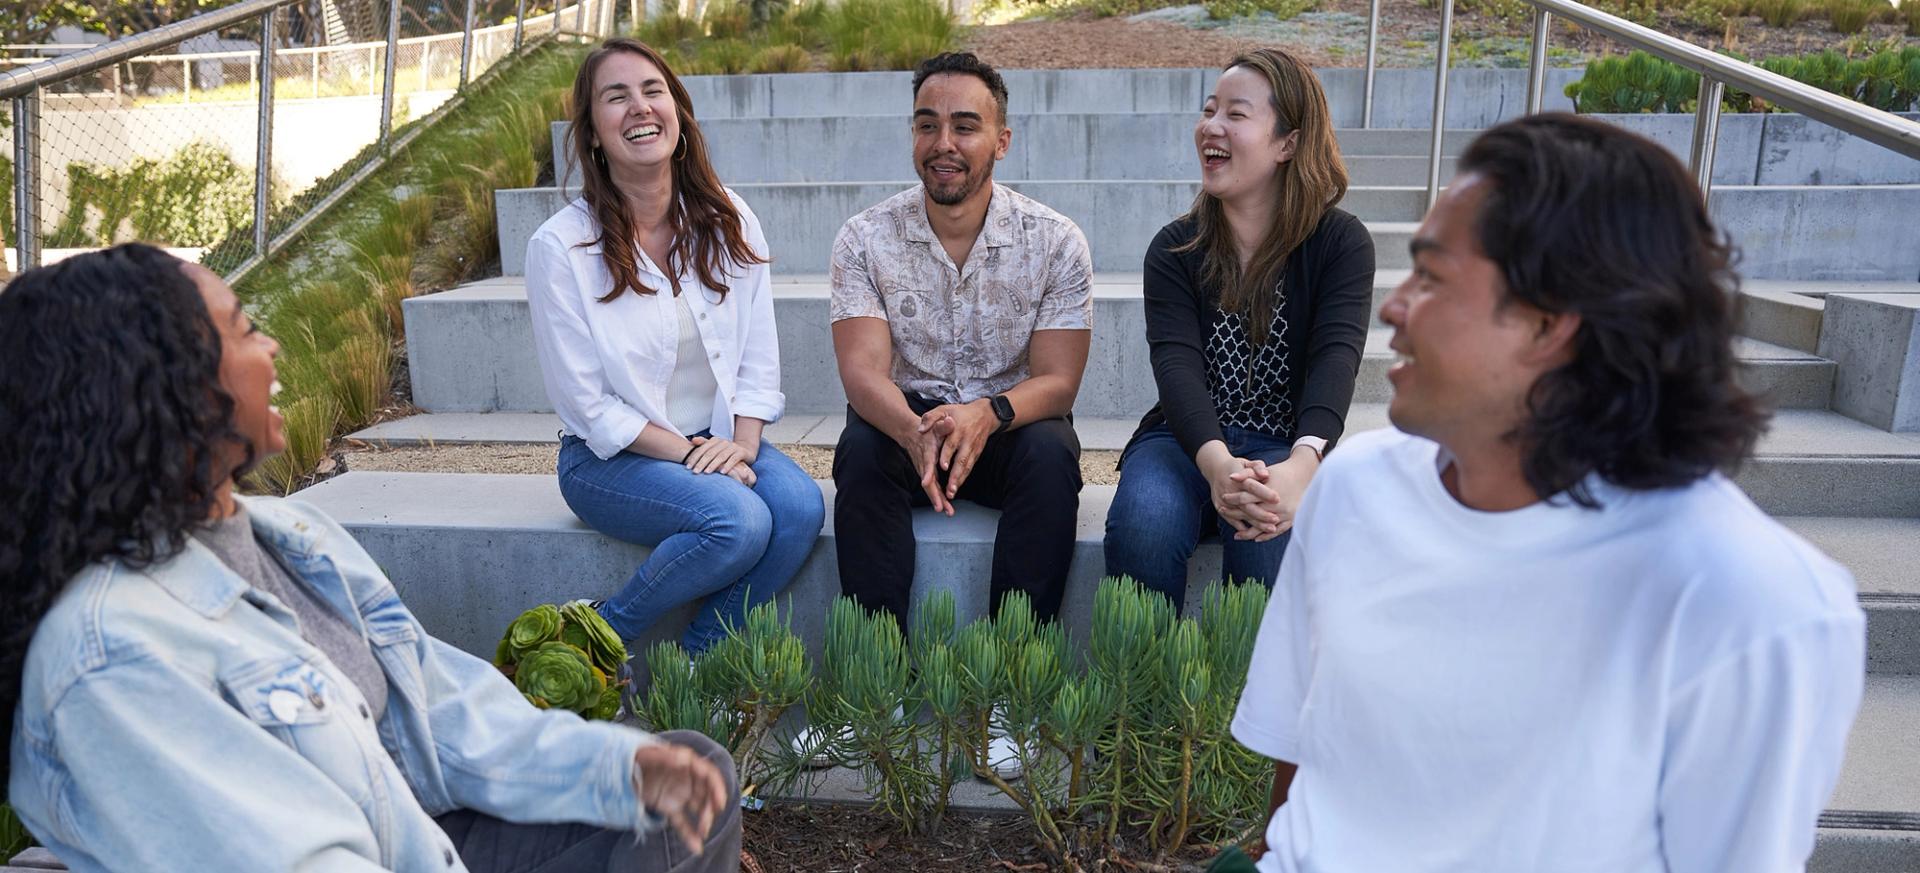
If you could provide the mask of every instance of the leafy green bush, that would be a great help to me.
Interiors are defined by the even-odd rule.
[[[1794,57],[1769,57],[1757,65],[1771,72],[1888,112],[1910,111],[1920,99],[1920,45],[1852,59],[1835,50]],[[1637,50],[1628,56],[1599,59],[1589,64],[1582,78],[1566,86],[1565,93],[1574,100],[1578,113],[1692,112],[1697,98],[1698,74]],[[1741,91],[1728,89],[1722,111],[1765,111],[1771,108],[1763,101]]]
[[[746,72],[755,54],[754,47],[742,39],[728,37],[712,39],[701,43],[692,65],[700,74],[736,74]]]
[[[1588,64],[1582,78],[1566,85],[1563,93],[1574,100],[1576,112],[1584,113],[1635,113],[1691,111],[1690,103],[1697,101],[1699,82],[1698,74],[1641,51],[1635,51],[1626,56],[1600,58]]]
[[[210,246],[227,236],[231,229],[250,223],[253,204],[254,173],[239,166],[226,152],[204,141],[194,141],[164,160],[140,159],[123,168],[103,168],[76,162],[68,165],[69,201],[67,211],[47,240],[51,246],[96,247],[132,240],[179,246]]]

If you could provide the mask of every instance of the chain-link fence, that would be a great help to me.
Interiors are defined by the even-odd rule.
[[[499,61],[557,34],[610,34],[617,0],[581,0],[558,7],[529,0],[249,0],[225,9],[99,46],[5,47],[14,63],[0,64],[0,98],[7,98],[0,134],[0,197],[9,207],[0,219],[8,272],[122,241],[141,240],[166,246],[229,277],[246,270],[277,248],[409,135],[408,125],[428,118]]]

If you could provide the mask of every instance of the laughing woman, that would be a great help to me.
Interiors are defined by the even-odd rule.
[[[681,643],[693,653],[711,646],[754,605],[774,597],[790,580],[812,549],[825,512],[818,485],[762,436],[762,429],[784,409],[765,239],[756,216],[715,175],[686,90],[656,51],[632,39],[613,39],[587,56],[573,85],[570,153],[582,176],[582,196],[542,226],[528,244],[526,276],[536,344],[547,391],[565,429],[557,469],[563,497],[582,521],[615,538],[655,548],[629,581],[598,609],[624,640],[635,640],[668,610],[705,598]]]
[[[1160,230],[1146,253],[1143,277],[1147,339],[1161,402],[1147,414],[1122,455],[1120,483],[1106,523],[1106,573],[1129,576],[1183,604],[1188,562],[1203,534],[1217,531],[1223,541],[1225,578],[1271,585],[1283,556],[1293,515],[1324,454],[1343,431],[1365,340],[1376,263],[1371,238],[1361,221],[1336,207],[1348,186],[1323,89],[1311,70],[1286,52],[1264,48],[1235,58],[1223,71],[1193,133],[1203,188],[1189,212]]]
[[[556,710],[536,710],[492,664],[427,635],[370,555],[336,522],[301,501],[236,495],[237,479],[286,447],[282,419],[272,405],[278,345],[258,329],[218,275],[137,243],[85,254],[17,276],[0,297],[0,613],[0,738],[8,800],[32,833],[74,871],[460,871],[599,870],[731,873],[739,864],[740,824],[730,755],[698,732],[645,733]]]

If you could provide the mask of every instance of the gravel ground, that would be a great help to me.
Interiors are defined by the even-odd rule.
[[[339,471],[431,472],[501,474],[554,474],[557,448],[552,445],[480,444],[390,448],[352,447],[337,455]],[[1110,450],[1083,451],[1081,462],[1085,483],[1091,485],[1112,485],[1118,482],[1117,464],[1119,452]],[[780,445],[782,450],[814,478],[831,479],[832,447],[809,445]]]

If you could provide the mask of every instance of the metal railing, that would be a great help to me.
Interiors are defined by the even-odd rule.
[[[1701,75],[1689,164],[1705,194],[1709,194],[1722,100],[1728,85],[1899,153],[1920,160],[1920,124],[1700,47],[1571,0],[1525,0],[1534,10],[1525,112],[1538,113],[1543,106],[1551,19],[1556,16],[1596,31]],[[1430,206],[1437,195],[1440,178],[1454,0],[1441,0],[1441,18],[1435,67],[1434,100],[1426,203]],[[1372,128],[1380,10],[1380,0],[1370,0],[1362,103],[1362,128]]]
[[[43,103],[48,88],[128,62],[187,64],[204,61],[248,61],[257,103],[257,128],[255,133],[251,255],[225,274],[233,282],[283,247],[356,185],[381,167],[387,158],[427,125],[419,124],[395,138],[395,79],[402,47],[459,40],[459,73],[453,95],[425,117],[428,121],[458,104],[475,77],[475,39],[504,41],[510,32],[511,48],[497,56],[521,52],[546,39],[560,35],[603,36],[612,33],[616,0],[579,0],[531,20],[525,19],[526,0],[520,0],[514,22],[476,30],[474,0],[465,0],[462,30],[457,34],[400,39],[400,0],[388,0],[384,42],[317,48],[279,48],[274,45],[275,17],[281,10],[308,0],[246,0],[237,4],[145,32],[0,72],[0,100],[12,102],[13,245],[19,270],[40,266],[43,256],[40,193],[47,169],[42,161]],[[378,147],[371,159],[273,233],[273,149],[276,58],[343,50],[370,53],[369,63],[385,68],[377,92],[380,96]],[[197,36],[256,22],[261,36],[258,51],[200,53],[143,59]],[[191,89],[190,72],[182,86]]]

